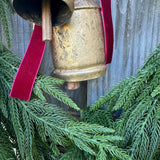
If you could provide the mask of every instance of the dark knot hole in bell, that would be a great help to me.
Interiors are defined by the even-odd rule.
[[[13,5],[16,11],[20,16],[29,21],[37,24],[40,25],[42,24],[42,0],[14,0],[13,3]],[[51,12],[52,26],[55,26],[64,24],[69,20],[72,15],[72,8],[65,2],[61,0],[51,0]]]

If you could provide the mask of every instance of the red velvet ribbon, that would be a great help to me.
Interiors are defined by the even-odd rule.
[[[10,95],[12,97],[21,99],[29,101],[30,99],[31,94],[35,79],[37,75],[42,59],[46,43],[42,41],[42,27],[40,26],[35,25],[31,38],[29,45],[23,58],[17,73],[13,83]]]
[[[113,49],[113,25],[112,21],[111,8],[111,0],[100,0],[101,2],[102,11],[103,21],[104,28],[105,38],[106,55],[105,60],[105,64],[111,63],[112,59]]]
[[[15,78],[12,87],[10,95],[12,97],[21,99],[26,100],[30,100],[32,89],[38,72],[42,59],[43,56],[46,43],[42,41],[42,27],[40,26],[35,25],[30,42],[25,54],[23,58]],[[105,60],[105,64],[111,63],[112,58],[113,46],[113,28],[111,12],[111,0],[101,0],[102,12],[104,29],[105,37],[106,56]]]

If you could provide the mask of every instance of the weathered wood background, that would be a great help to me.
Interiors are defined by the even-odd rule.
[[[143,63],[148,54],[160,43],[160,0],[112,0],[112,11],[114,30],[114,52],[113,59],[112,63],[107,66],[107,71],[105,77],[94,80],[88,81],[87,90],[87,101],[88,105],[90,105],[101,96],[103,96],[108,89],[109,89],[119,81],[123,79],[132,75],[135,75],[137,70]],[[99,0],[96,1],[99,2]]]
[[[114,52],[113,59],[112,63],[107,66],[107,71],[105,77],[81,83],[81,87],[76,91],[68,91],[65,84],[62,88],[80,107],[93,104],[99,97],[104,95],[107,90],[108,90],[119,81],[125,78],[135,74],[137,70],[143,63],[148,54],[157,46],[160,41],[160,0],[112,0],[112,11],[114,30]],[[29,42],[32,31],[32,25],[16,15],[11,17],[13,23],[11,24],[13,36],[12,41],[12,46],[11,50],[16,54],[22,57],[24,54],[26,49]],[[40,72],[46,75],[51,75],[53,71],[53,67],[50,54],[49,45],[47,45],[44,57],[41,65]],[[47,99],[51,102],[55,101],[50,97]],[[95,0],[95,1],[99,3],[99,0]]]

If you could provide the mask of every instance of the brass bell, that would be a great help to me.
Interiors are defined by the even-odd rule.
[[[106,71],[105,60],[105,53],[104,36],[102,20],[100,7],[94,1],[90,0],[75,0],[75,6],[73,14],[70,20],[65,24],[61,26],[52,27],[53,31],[53,36],[51,44],[51,48],[53,63],[55,68],[54,73],[55,76],[68,82],[72,82],[83,81],[91,79],[97,78],[104,75]]]
[[[42,3],[43,5],[42,1],[48,1],[46,0],[13,0],[13,6],[16,11],[20,16],[29,21],[37,24],[40,25],[42,24]],[[73,10],[74,10],[74,0],[50,0],[51,18],[52,26],[61,25],[65,23],[71,18]]]
[[[68,82],[68,88],[75,89],[79,87],[79,81],[83,81],[91,79],[97,78],[104,75],[106,71],[105,60],[105,52],[104,37],[102,20],[100,7],[92,0],[13,0],[13,5],[16,11],[20,16],[29,21],[37,24],[42,25],[43,31],[43,40],[45,41],[49,40],[51,48],[53,63],[55,69],[54,74],[55,76]]]

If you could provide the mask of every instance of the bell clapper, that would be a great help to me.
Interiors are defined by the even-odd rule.
[[[52,28],[51,15],[51,11],[50,0],[42,0],[42,26],[43,38],[42,36],[43,41],[51,41],[52,39]]]
[[[75,90],[79,88],[80,86],[80,82],[67,82],[67,89],[70,90]]]

